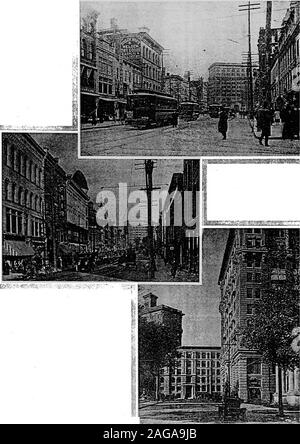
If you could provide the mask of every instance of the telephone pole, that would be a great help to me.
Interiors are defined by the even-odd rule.
[[[250,118],[254,117],[253,116],[253,111],[254,107],[253,100],[253,80],[252,63],[251,40],[251,11],[255,10],[256,9],[260,9],[260,3],[251,3],[249,0],[247,4],[239,5],[239,10],[240,12],[247,11],[248,15],[248,74],[249,90],[248,88],[249,94],[249,108]]]
[[[150,260],[150,277],[152,280],[155,276],[155,266],[154,245],[153,233],[152,218],[152,190],[157,189],[153,187],[153,181],[152,177],[154,166],[154,160],[145,160],[145,166],[146,186],[147,199],[147,203],[148,231],[149,252]]]

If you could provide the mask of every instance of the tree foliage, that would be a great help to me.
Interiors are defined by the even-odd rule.
[[[170,364],[176,355],[176,350],[180,343],[180,339],[178,330],[178,326],[174,325],[174,329],[170,324],[166,326],[156,322],[148,320],[139,313],[138,330],[139,366],[139,383],[140,391],[144,389],[148,393],[155,392],[155,379],[159,374],[160,369],[164,366]]]

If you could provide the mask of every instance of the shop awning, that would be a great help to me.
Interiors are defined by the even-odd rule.
[[[4,240],[3,249],[3,256],[17,256],[21,257],[32,256],[35,254],[34,249],[23,241],[8,240]]]

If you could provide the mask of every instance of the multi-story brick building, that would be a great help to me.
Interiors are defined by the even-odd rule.
[[[199,274],[199,233],[198,228],[199,206],[199,192],[200,178],[199,161],[195,160],[184,160],[182,173],[174,173],[168,191],[170,198],[165,204],[160,221],[162,226],[157,232],[160,237],[158,242],[162,249],[163,256],[170,262],[176,261],[177,265],[195,274]]]
[[[76,171],[73,176],[67,176],[66,189],[67,217],[67,231],[68,243],[74,252],[79,253],[87,252],[88,242],[88,207],[89,197],[87,193],[88,191],[88,185],[85,177],[81,171]]]
[[[26,134],[8,134],[4,133],[2,137],[2,220],[3,246],[3,262],[7,261],[13,271],[23,260],[37,255],[42,260],[45,256],[45,233],[44,224],[45,220],[44,205],[44,194],[43,161],[46,152],[38,145],[30,135]]]
[[[194,399],[204,397],[212,397],[220,398],[222,389],[221,380],[220,347],[192,346],[180,346],[177,351],[177,357],[170,366],[162,367],[160,375],[160,394],[166,397],[185,399]]]
[[[52,156],[50,152],[47,151],[44,158],[44,185],[45,207],[45,223],[47,242],[47,258],[54,267],[61,266],[64,264],[58,264],[58,258],[61,257],[62,259],[70,253],[66,245],[67,239],[67,217],[66,194],[66,174],[62,167],[59,164],[59,159]]]
[[[82,120],[86,121],[91,114],[96,110],[98,103],[98,96],[99,98],[98,89],[97,58],[97,38],[96,27],[98,15],[96,11],[93,11],[81,18],[80,39],[80,88],[81,92],[80,99],[80,105],[81,109],[80,112]]]
[[[120,50],[122,55],[122,59],[132,63],[134,65],[136,77],[135,81],[135,85],[144,89],[154,91],[161,91],[162,71],[162,61],[163,47],[150,36],[148,28],[140,28],[138,32],[130,32],[125,29],[119,29],[114,21],[110,29],[100,31],[100,35],[104,35],[112,41],[116,46],[120,45]]]
[[[278,245],[285,245],[288,250],[297,238],[299,243],[299,230],[275,230],[254,228],[256,229],[230,229],[219,278],[221,293],[220,311],[221,315],[221,339],[222,353],[221,357],[223,385],[230,383],[230,389],[237,391],[240,397],[249,402],[269,402],[273,400],[276,389],[275,382],[275,367],[270,366],[262,361],[261,356],[257,350],[250,350],[244,347],[239,333],[251,320],[254,315],[254,302],[260,300],[262,293],[262,277],[264,272],[264,260],[267,252],[266,243],[271,238]]]
[[[224,63],[218,62],[212,64],[209,68],[208,91],[208,105],[217,104],[221,104],[229,107],[237,111],[247,109],[247,92],[248,88],[247,67],[241,64],[235,63]]]

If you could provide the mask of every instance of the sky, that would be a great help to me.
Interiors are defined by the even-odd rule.
[[[247,12],[239,12],[238,5],[248,3],[244,1],[169,1],[165,0],[160,2],[152,1],[143,2],[117,1],[92,2],[86,1],[81,1],[82,15],[91,8],[99,12],[98,29],[110,28],[110,18],[116,18],[119,27],[134,31],[140,27],[147,26],[150,30],[150,35],[164,47],[164,64],[169,72],[182,75],[189,69],[192,73],[192,78],[196,78],[200,75],[207,79],[208,73],[208,67],[215,62],[235,62],[240,63],[242,59],[242,53],[248,51],[247,24]],[[260,2],[261,9],[252,11],[251,27],[252,37],[252,52],[257,54],[257,44],[259,28],[265,26],[266,8],[266,2]],[[273,1],[272,27],[279,27],[289,5],[287,1]],[[253,0],[252,3],[260,3],[256,0]]]
[[[77,170],[81,170],[85,176],[89,187],[89,197],[95,202],[97,194],[103,189],[110,190],[116,192],[119,190],[115,187],[122,182],[128,184],[128,192],[145,187],[145,173],[142,159],[137,160],[117,159],[93,160],[78,159],[77,148],[77,134],[49,133],[32,133],[31,135],[44,149],[48,148],[53,156],[59,158],[59,164],[63,167],[67,174],[73,174]],[[163,189],[167,189],[170,183],[173,173],[178,172],[183,172],[183,159],[159,159],[156,161],[153,173],[153,186]]]
[[[203,257],[202,280],[203,284],[194,286],[188,285],[147,285],[139,286],[139,297],[142,302],[142,295],[150,291],[158,296],[157,305],[164,304],[180,310],[184,313],[183,320],[183,328],[182,345],[197,346],[220,346],[220,334],[221,320],[219,312],[220,294],[220,290],[218,284],[218,280],[229,229],[205,229],[203,235],[203,244],[202,259]]]

